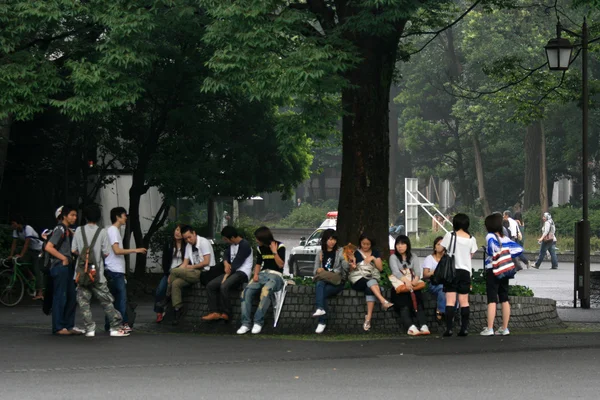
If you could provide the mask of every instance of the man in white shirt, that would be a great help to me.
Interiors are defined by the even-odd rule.
[[[169,283],[167,291],[167,296],[171,296],[172,305],[174,310],[174,315],[173,324],[177,325],[181,317],[181,309],[183,304],[182,293],[183,288],[199,282],[206,286],[210,281],[223,273],[223,269],[216,267],[214,252],[211,244],[207,239],[196,234],[193,228],[188,225],[183,225],[181,229],[183,239],[187,244],[185,252],[183,264],[178,268],[172,270],[169,279]]]
[[[110,336],[117,337],[129,336],[129,334],[121,329],[122,321],[122,316],[115,308],[113,304],[114,299],[109,291],[104,274],[104,265],[103,258],[107,257],[110,252],[110,248],[106,231],[97,225],[101,218],[101,210],[96,204],[90,204],[83,211],[87,224],[77,229],[74,235],[72,245],[72,252],[80,257],[86,257],[82,253],[86,245],[91,246],[95,236],[99,232],[93,247],[90,247],[90,252],[94,256],[89,258],[95,260],[95,279],[94,283],[88,286],[78,286],[77,293],[77,302],[80,308],[86,331],[85,337],[94,337],[96,325],[92,317],[90,302],[93,294],[103,308],[110,325]]]
[[[132,331],[129,325],[127,311],[127,296],[125,274],[125,255],[129,254],[140,253],[144,254],[147,250],[145,248],[127,249],[123,249],[122,237],[119,229],[126,224],[127,218],[127,211],[122,207],[117,207],[110,210],[110,216],[112,225],[107,229],[107,234],[109,246],[109,253],[105,260],[105,274],[108,281],[108,286],[110,291],[114,298],[114,305],[117,310],[122,315],[123,321],[123,330],[128,333]],[[107,318],[105,321],[105,330],[109,332],[110,324]]]
[[[18,257],[20,262],[28,264],[28,266],[34,274],[36,278],[36,295],[32,298],[35,300],[43,300],[43,278],[39,266],[37,262],[39,254],[42,248],[42,243],[36,231],[30,226],[23,223],[23,218],[16,216],[10,218],[10,225],[13,230],[11,250],[8,258]],[[15,256],[18,240],[22,240],[24,243],[20,253]]]
[[[512,241],[517,242],[520,240],[521,234],[517,221],[512,218],[510,211],[503,211],[503,220],[508,222],[509,226],[508,228],[509,236]],[[527,268],[533,267],[532,262],[528,260],[526,256],[523,251],[518,257],[512,259],[517,261],[517,270],[521,270],[524,268],[520,265],[519,261],[525,264]]]
[[[222,229],[221,234],[223,241],[229,245],[224,254],[224,274],[220,275],[212,280],[206,285],[207,289],[208,305],[209,313],[201,318],[206,321],[222,319],[228,321],[231,313],[230,293],[235,290],[240,291],[243,284],[248,282],[253,266],[253,256],[250,243],[245,239],[240,236],[235,228],[231,226],[227,226]]]

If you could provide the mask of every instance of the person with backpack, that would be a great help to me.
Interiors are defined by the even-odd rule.
[[[556,230],[554,222],[550,213],[545,212],[542,217],[544,224],[542,228],[542,234],[538,241],[540,245],[540,250],[538,258],[532,268],[540,269],[539,268],[547,252],[549,252],[551,257],[551,269],[558,269],[558,260],[556,254]]]
[[[75,271],[75,280],[77,284],[77,303],[80,308],[85,329],[85,337],[94,337],[96,325],[92,318],[91,305],[92,296],[96,297],[103,309],[110,324],[110,336],[115,337],[130,336],[121,328],[122,322],[122,316],[115,308],[113,304],[114,298],[109,292],[104,274],[104,264],[103,260],[110,252],[106,230],[98,226],[101,216],[101,211],[97,204],[91,204],[82,211],[87,222],[86,226],[78,227],[74,235],[71,250],[78,256]]]
[[[108,256],[105,259],[105,272],[108,283],[109,290],[114,298],[114,305],[121,315],[123,319],[123,328],[127,333],[133,330],[129,324],[127,310],[127,293],[125,276],[126,272],[125,265],[125,254],[147,253],[145,248],[127,249],[123,249],[123,240],[119,229],[126,224],[127,218],[127,212],[125,208],[121,207],[116,207],[110,210],[110,217],[112,225],[106,230],[110,248]],[[110,321],[105,318],[105,330],[110,331]]]
[[[72,233],[69,227],[77,221],[77,211],[69,206],[63,206],[57,212],[61,221],[53,231],[45,247],[45,251],[50,255],[50,275],[52,279],[53,288],[52,311],[52,330],[53,334],[64,336],[76,334],[80,333],[73,330],[75,323],[76,297],[71,249]]]
[[[22,217],[16,216],[10,217],[9,224],[13,230],[11,250],[8,258],[9,260],[17,256],[21,262],[26,263],[30,265],[30,270],[34,275],[36,279],[36,294],[32,300],[44,300],[43,291],[43,277],[37,261],[39,257],[43,242],[40,239],[38,233],[29,225],[24,224]],[[23,246],[19,254],[15,256],[18,240],[23,240]]]

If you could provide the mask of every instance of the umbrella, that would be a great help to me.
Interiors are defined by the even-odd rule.
[[[274,327],[276,327],[281,311],[284,301],[286,293],[286,288],[288,284],[284,279],[284,285],[281,290],[278,291],[274,293]]]

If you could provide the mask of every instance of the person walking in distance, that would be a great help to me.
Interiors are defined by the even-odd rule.
[[[503,220],[508,223],[508,227],[509,239],[517,243],[522,239],[521,231],[519,228],[519,224],[516,220],[512,218],[510,211],[507,210],[503,212]],[[516,264],[518,270],[524,269],[519,265],[519,261],[523,263],[527,268],[531,268],[534,264],[525,257],[524,253],[520,253],[518,257],[513,257],[513,261],[517,260]]]
[[[544,212],[542,219],[544,223],[542,230],[542,235],[538,238],[538,242],[540,245],[540,250],[538,258],[533,268],[539,269],[540,266],[545,256],[546,252],[549,252],[551,257],[551,269],[558,269],[558,262],[556,254],[556,229],[550,213]]]
[[[110,247],[108,255],[105,260],[105,274],[108,281],[108,287],[114,299],[114,306],[121,315],[123,320],[123,330],[128,333],[132,330],[128,323],[127,306],[127,299],[125,255],[132,254],[146,254],[147,248],[123,249],[123,242],[120,230],[122,226],[125,226],[127,221],[127,212],[125,208],[121,207],[117,207],[110,210],[110,217],[112,225],[107,229],[108,242]],[[107,317],[105,321],[105,330],[110,331],[110,322]]]
[[[89,253],[93,254],[93,266],[95,281],[89,286],[78,285],[77,292],[77,303],[80,308],[85,328],[85,337],[94,337],[96,325],[93,319],[91,309],[91,300],[93,295],[99,301],[110,324],[110,336],[115,337],[130,336],[122,328],[122,316],[113,306],[114,299],[109,290],[104,275],[104,264],[103,259],[109,255],[110,251],[106,230],[97,225],[101,218],[101,211],[98,205],[90,204],[82,211],[87,224],[77,228],[74,235],[71,249],[74,254],[80,257],[85,257],[87,253],[83,254],[85,248],[89,247]],[[97,241],[92,241],[95,236]]]

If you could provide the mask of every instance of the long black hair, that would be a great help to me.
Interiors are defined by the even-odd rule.
[[[397,247],[398,244],[406,244],[407,247],[406,252],[406,260],[410,265],[412,258],[411,247],[411,243],[409,237],[405,235],[400,235],[396,238],[394,246],[394,252],[397,258],[401,261],[403,260],[402,255],[398,252]]]
[[[436,246],[439,242],[443,240],[443,237],[441,236],[439,236],[435,238],[433,244],[433,250],[432,255],[436,255]]]
[[[172,238],[173,254],[174,257],[178,256],[177,255],[177,240],[174,236],[174,232],[179,228],[180,229],[180,233],[182,237],[180,240],[181,244],[179,251],[181,258],[183,261],[186,245],[185,241],[183,238],[183,233],[181,232],[182,228],[184,225],[180,223],[177,223],[175,227]]]
[[[336,243],[333,248],[333,251],[336,252],[338,248],[338,242],[337,244],[338,237],[337,232],[333,229],[326,229],[323,233],[321,239],[321,249],[323,253],[327,252],[327,242],[330,238],[334,238],[336,241]]]
[[[276,241],[275,240],[272,233],[269,228],[265,226],[262,226],[255,230],[254,235],[258,242],[259,241],[261,246],[264,246],[269,247],[271,243],[271,242]]]

